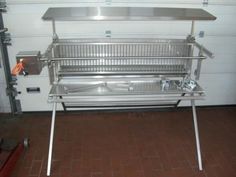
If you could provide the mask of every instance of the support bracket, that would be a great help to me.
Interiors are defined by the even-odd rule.
[[[3,43],[7,45],[11,45],[11,34],[9,33],[5,33],[4,36]]]
[[[191,35],[188,35],[186,40],[190,43],[194,43],[195,41],[195,37]]]
[[[7,8],[6,1],[5,0],[0,0],[0,12],[6,12],[6,6]]]
[[[3,33],[9,30],[6,28],[2,28],[4,29],[0,29],[0,33]]]
[[[203,0],[202,4],[204,5],[202,6],[207,6],[209,4],[208,0]]]

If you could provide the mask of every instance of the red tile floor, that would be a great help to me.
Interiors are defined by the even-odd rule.
[[[191,111],[187,109],[175,111],[159,112],[106,112],[58,113],[56,121],[55,138],[54,147],[52,173],[52,177],[236,177],[236,107],[229,108],[198,108],[199,126],[203,158],[204,171],[199,172],[197,168],[197,163],[195,153],[195,143],[192,116]],[[0,119],[0,136],[8,137],[18,139],[25,137],[30,137],[31,147],[22,155],[11,177],[46,177],[46,172],[48,145],[50,122],[51,113],[28,113],[17,119]]]

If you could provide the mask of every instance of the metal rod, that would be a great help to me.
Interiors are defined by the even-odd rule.
[[[56,107],[57,103],[53,103],[53,108],[52,119],[51,124],[50,137],[49,148],[48,157],[47,172],[47,176],[50,176],[51,170],[52,157],[53,143],[54,133],[55,121],[56,111]]]
[[[148,106],[128,106],[124,107],[120,106],[110,107],[90,107],[74,106],[67,106],[67,108],[72,108],[73,110],[73,108],[79,111],[98,110],[119,110],[123,109],[121,110],[130,109],[146,109],[161,108],[167,108],[172,107],[170,108],[174,107],[174,104],[162,104],[164,105]]]
[[[74,98],[75,99],[71,98],[65,99],[67,98],[59,99],[50,99],[47,101],[52,102],[62,103],[60,102],[68,103],[77,103],[81,102],[82,105],[93,105],[97,104],[101,106],[103,106],[104,103],[110,105],[118,104],[119,105],[124,104],[126,105],[130,103],[131,104],[137,103],[137,101],[142,101],[146,103],[151,101],[155,102],[156,101],[178,101],[179,99],[184,100],[191,100],[193,99],[200,100],[204,99],[204,96],[193,96],[173,97],[157,97],[154,101],[154,97],[153,99],[149,98],[149,99],[142,98],[132,99],[132,102],[127,101],[129,100],[114,98],[116,97],[110,97],[110,99],[105,100],[105,98],[102,102],[102,100],[99,101],[98,99],[97,101],[93,98],[85,97],[85,99],[82,95],[82,97]],[[133,97],[129,97],[126,99],[130,99]],[[114,99],[118,99],[116,100],[114,102]],[[152,96],[155,97],[155,96],[156,95]]]
[[[58,73],[61,77],[61,75],[65,76],[78,75],[82,76],[95,75],[127,75],[140,74],[140,72],[136,71],[137,72],[132,71],[128,72],[71,72],[73,71],[66,72],[62,71],[58,71]],[[179,77],[187,75],[186,74],[186,72],[171,72],[173,73],[169,72],[145,72],[147,73],[143,73],[143,75],[149,75],[151,74],[157,76],[167,76],[171,77],[171,76],[175,77]]]
[[[202,165],[201,151],[200,146],[199,133],[198,128],[197,117],[195,105],[195,101],[193,100],[191,100],[192,110],[193,114],[194,128],[195,132],[196,144],[197,152],[198,162],[199,170],[201,171],[203,170]]]
[[[175,107],[176,108],[177,108],[181,101],[181,99],[177,101]],[[182,93],[181,96],[185,96],[185,93]]]
[[[194,41],[195,41],[194,34],[195,21],[193,19],[191,26],[191,31],[190,38]],[[192,69],[192,65],[193,61],[191,60],[189,60],[188,63],[188,75],[191,76]],[[194,53],[194,46],[189,46],[189,55],[187,56],[192,57]]]
[[[69,41],[71,40],[81,40],[78,38],[73,38],[69,39],[65,39],[68,41],[63,41],[64,39],[60,39],[60,41],[53,42],[54,47],[55,46],[59,46],[72,45],[70,44],[77,45],[99,45],[103,46],[108,44],[111,45],[128,45],[145,44],[157,44],[155,43],[162,44],[166,44],[169,42],[163,41],[150,41],[153,39],[148,39],[148,42],[128,42],[130,41],[124,42],[115,42],[108,40],[110,41],[104,42],[83,42]],[[192,46],[194,44],[191,42],[189,42],[185,40],[181,40],[181,42],[180,44],[180,40],[176,41],[172,41],[175,39],[171,39],[171,40],[174,45],[178,45],[182,46],[183,44],[186,45]],[[133,37],[132,40],[134,40]]]
[[[201,68],[202,60],[198,60],[197,63],[197,68],[195,72],[195,80],[199,80],[200,76]]]
[[[53,32],[53,40],[54,42],[57,38],[58,40],[58,37],[56,33],[56,29],[55,22],[56,21],[52,20],[52,24]]]
[[[52,25],[53,31],[53,35],[56,34],[55,22],[56,21],[52,20]]]
[[[67,110],[64,102],[61,102],[64,112],[68,111]],[[58,98],[63,99],[63,97],[61,96]]]
[[[206,59],[206,57],[204,56],[197,56],[181,57],[165,56],[115,56],[113,57],[85,57],[69,58],[52,58],[51,61],[55,61],[68,60],[91,60],[98,59],[96,60],[105,59],[117,58],[122,59],[145,59],[143,58],[148,59],[159,59],[157,58],[164,59]]]
[[[195,25],[195,21],[193,19],[191,26],[191,36],[194,36],[194,31]]]
[[[213,58],[214,58],[214,54],[209,50],[203,46],[196,42],[193,44],[200,50],[208,56],[208,57]]]

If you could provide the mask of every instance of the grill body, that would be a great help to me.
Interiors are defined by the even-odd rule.
[[[191,69],[191,59],[189,58],[189,49],[191,49],[191,45],[185,40],[157,39],[102,39],[98,40],[90,39],[74,39],[69,40],[59,40],[58,42],[54,43],[51,51],[55,64],[60,75],[79,75],[116,74],[166,74],[170,74],[181,75],[189,73]]]
[[[102,106],[104,109],[117,106],[125,107],[125,105],[129,106],[149,106],[158,105],[175,106],[184,95],[184,99],[195,97],[197,99],[202,99],[204,92],[199,85],[193,90],[187,91],[180,87],[180,82],[187,76],[191,75],[193,60],[203,61],[204,56],[193,56],[192,52],[195,45],[186,39],[117,39],[105,38],[103,39],[59,39],[53,42],[49,47],[47,53],[49,60],[49,67],[50,79],[52,84],[52,88],[49,95],[49,101],[55,102],[61,102],[68,105],[66,107],[76,107],[76,103],[80,107],[91,106],[95,109]],[[166,79],[170,80],[168,89],[163,89],[161,80]]]
[[[62,7],[60,8],[49,8],[42,19],[52,21],[53,37],[53,41],[45,52],[43,60],[47,62],[49,70],[50,80],[52,86],[49,96],[49,102],[53,103],[52,121],[51,128],[49,148],[47,172],[47,176],[50,176],[51,168],[54,131],[57,104],[61,103],[65,111],[69,108],[75,108],[78,110],[87,110],[122,109],[172,107],[177,107],[181,100],[187,100],[191,102],[196,142],[196,147],[198,160],[199,170],[202,170],[202,163],[195,104],[195,100],[204,99],[204,91],[196,81],[199,79],[202,61],[207,57],[213,57],[213,54],[207,49],[195,41],[194,35],[194,20],[215,20],[215,17],[202,9],[170,8],[134,7]],[[126,39],[105,38],[97,39],[61,39],[57,36],[55,24],[56,21],[156,21],[158,20],[187,20],[192,22],[191,29],[191,34],[185,39],[134,39],[130,38]],[[196,50],[198,55],[194,55]],[[190,78],[195,77],[195,81]]]

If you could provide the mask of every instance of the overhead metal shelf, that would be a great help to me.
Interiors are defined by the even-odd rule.
[[[214,20],[217,18],[203,9],[172,8],[168,8],[136,7],[58,7],[56,8],[49,8],[43,16],[42,18],[45,20],[64,21],[154,21],[183,20]]]

